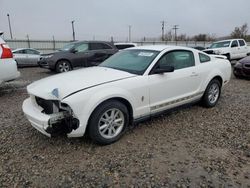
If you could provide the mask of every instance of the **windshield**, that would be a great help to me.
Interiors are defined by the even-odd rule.
[[[229,47],[230,43],[230,41],[222,41],[224,42],[220,42],[212,43],[212,45],[208,48],[218,48]]]
[[[120,70],[128,72],[134,74],[142,75],[146,70],[151,63],[158,54],[160,52],[156,51],[148,50],[143,50],[136,49],[132,50],[125,50],[117,53],[106,60],[101,64],[99,66],[111,68]]]
[[[66,44],[65,46],[58,50],[61,51],[68,51],[73,47],[75,46],[75,43],[69,43],[71,44]]]

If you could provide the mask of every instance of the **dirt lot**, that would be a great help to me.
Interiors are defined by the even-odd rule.
[[[0,187],[122,187],[231,187],[250,187],[250,81],[232,78],[231,82],[223,89],[221,98],[217,106],[211,109],[205,109],[197,104],[153,119],[142,123],[129,130],[119,142],[108,146],[97,146],[86,138],[70,139],[63,137],[47,138],[33,128],[23,115],[21,108],[23,100],[28,97],[25,86],[35,80],[52,75],[49,71],[37,68],[20,69],[22,77],[15,81],[0,86]]]

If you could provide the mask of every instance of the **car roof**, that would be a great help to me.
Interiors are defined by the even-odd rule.
[[[18,48],[11,51],[13,51],[13,52],[21,50],[26,50],[26,49],[38,51],[38,50],[31,48]]]
[[[129,50],[132,49],[147,50],[159,51],[168,50],[175,50],[179,49],[184,50],[193,50],[192,48],[179,46],[163,45],[151,45],[147,46],[139,46],[131,48],[129,48]]]
[[[135,43],[129,43],[123,42],[125,43],[119,42],[118,43],[114,43],[114,45],[138,45]]]
[[[245,40],[243,39],[238,38],[234,39],[228,39],[212,42],[214,43],[223,42],[237,40]]]

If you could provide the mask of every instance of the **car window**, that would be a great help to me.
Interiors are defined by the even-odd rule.
[[[103,48],[101,49],[112,49],[112,47],[107,44],[103,43],[102,42],[102,46]]]
[[[231,45],[231,47],[237,47],[238,45],[238,44],[237,40],[234,40]]]
[[[167,54],[163,55],[161,59],[158,62],[158,66],[161,67],[169,66],[173,66],[175,70],[190,67],[195,65],[195,62],[193,52],[184,50],[176,51],[168,52]]]
[[[102,43],[90,43],[90,49],[93,50],[97,50],[104,49],[104,47]]]
[[[86,43],[82,43],[78,45],[75,47],[75,50],[78,52],[83,52],[88,50],[88,44]]]
[[[208,48],[218,48],[229,47],[231,41],[221,41],[223,42],[218,42],[212,43],[210,47]]]
[[[142,75],[146,70],[151,63],[158,54],[159,53],[158,51],[148,50],[143,50],[135,49],[133,50],[127,50],[121,51],[115,54],[114,55],[107,59],[102,63],[99,66],[112,68],[128,72],[134,74]]]
[[[16,54],[25,54],[25,51],[23,50],[19,50],[12,53]]]
[[[40,53],[34,50],[28,49],[26,49],[25,52],[27,54],[31,54],[38,55]]]
[[[208,62],[212,59],[207,55],[200,53],[199,54],[199,58],[201,63]]]
[[[134,47],[134,45],[126,44],[119,44],[115,45],[119,50],[126,49],[127,48]]]
[[[245,42],[243,40],[239,40],[240,47],[241,46],[245,46]]]

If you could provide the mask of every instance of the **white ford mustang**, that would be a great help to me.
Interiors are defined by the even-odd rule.
[[[66,133],[68,137],[78,137],[83,136],[86,132],[96,143],[103,144],[109,144],[118,140],[124,133],[128,125],[132,123],[160,113],[171,108],[197,101],[202,101],[205,107],[211,107],[215,106],[220,96],[222,87],[229,82],[231,73],[231,66],[228,60],[218,56],[210,56],[200,51],[190,48],[171,46],[143,46],[128,49],[117,53],[96,67],[85,68],[74,71],[53,76],[37,81],[27,87],[30,97],[23,102],[23,110],[28,119],[34,127],[42,133],[48,136],[54,135],[60,133]]]

